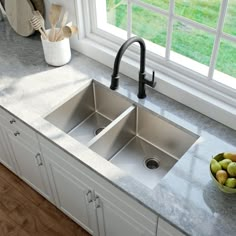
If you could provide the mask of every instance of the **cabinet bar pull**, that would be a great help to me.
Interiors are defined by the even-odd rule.
[[[12,124],[16,122],[15,118],[14,120],[13,118],[11,121],[10,119],[10,124]]]
[[[18,131],[17,130],[14,134],[14,136],[16,136],[20,135],[20,132]]]
[[[92,196],[92,192],[90,189],[86,194],[88,203],[94,202],[93,201]]]
[[[96,196],[95,199],[95,206],[96,208],[100,208],[101,206],[100,200],[99,196]]]
[[[40,153],[37,153],[35,157],[37,162],[38,166],[42,166],[43,165]]]

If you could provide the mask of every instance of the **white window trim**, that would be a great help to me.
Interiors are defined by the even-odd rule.
[[[236,116],[236,99],[235,90],[231,90],[227,87],[215,81],[211,81],[212,83],[211,88],[207,83],[205,77],[186,69],[183,74],[183,68],[175,63],[168,60],[164,62],[156,55],[149,52],[147,55],[147,68],[146,68],[148,76],[151,76],[151,69],[156,70],[157,83],[156,90],[216,120],[236,130],[236,124],[235,120]],[[95,20],[95,16],[89,14],[89,2],[86,0],[75,0],[77,8],[76,12],[77,18],[77,23],[80,27],[80,34],[78,43],[73,42],[72,47],[86,55],[112,68],[113,66],[115,56],[120,46],[125,40],[113,36],[106,32],[97,32],[100,31],[91,27],[91,21]],[[139,67],[139,58],[136,45],[135,45],[130,48],[122,59],[120,72],[136,80],[137,80]],[[189,71],[195,77],[194,81],[189,75]],[[224,38],[228,39],[229,38],[226,34]],[[105,36],[101,37],[101,33]],[[110,41],[106,39],[110,37]]]

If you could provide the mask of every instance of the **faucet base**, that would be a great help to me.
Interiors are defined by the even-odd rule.
[[[115,90],[118,88],[119,84],[119,76],[113,76],[112,74],[112,81],[111,82],[110,89]]]
[[[139,94],[138,92],[137,97],[140,99],[142,99],[146,98],[146,94],[145,93],[143,94],[144,93]]]

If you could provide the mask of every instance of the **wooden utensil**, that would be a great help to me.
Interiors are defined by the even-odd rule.
[[[59,41],[63,39],[64,38],[63,31],[63,27],[66,25],[68,17],[68,11],[65,11],[61,22],[61,28],[59,30],[56,34],[56,41]]]
[[[43,39],[45,40],[47,39],[47,35],[45,33],[42,28],[42,23],[40,19],[35,15],[34,14],[30,21],[31,24],[34,29],[39,31],[41,34]]]
[[[49,35],[49,40],[51,41],[55,41],[55,29],[56,25],[59,20],[62,9],[62,5],[52,4],[50,10],[49,16],[49,20],[51,25],[51,29]]]
[[[72,25],[72,26],[67,25],[63,27],[63,33],[64,37],[69,38],[70,37],[77,32],[78,32],[78,28],[77,27]]]
[[[34,9],[32,3],[28,0],[20,0],[22,1],[16,0],[8,0],[6,1],[5,2],[5,9],[8,20],[11,26],[15,31],[17,33],[23,36],[28,36],[35,32],[29,21],[32,18]]]
[[[45,28],[45,22],[43,17],[39,11],[38,10],[33,12],[34,16],[36,16],[39,20],[41,24],[41,27],[43,31],[46,36],[47,40],[48,38]]]

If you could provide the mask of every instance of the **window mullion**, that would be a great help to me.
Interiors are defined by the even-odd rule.
[[[143,2],[139,0],[132,0],[132,1],[134,4],[139,6],[145,9],[147,9],[151,11],[155,12],[162,15],[169,16],[169,12],[168,11],[152,5],[148,3]]]
[[[166,60],[169,60],[170,58],[170,54],[172,38],[173,27],[174,11],[175,6],[175,2],[174,0],[170,0],[169,13],[169,14],[168,24],[167,33],[166,50],[165,55]]]
[[[234,43],[236,43],[236,36],[227,34],[223,32],[222,33],[221,38],[225,39]]]
[[[132,0],[128,0],[127,3],[127,39],[129,39],[131,37],[132,33]]]
[[[218,52],[220,46],[220,42],[223,30],[225,16],[226,16],[228,1],[229,0],[223,0],[221,5],[221,9],[219,18],[217,27],[215,40],[213,48],[213,52],[212,53],[211,58],[208,75],[208,79],[211,80],[212,80],[215,67],[217,58]]]

